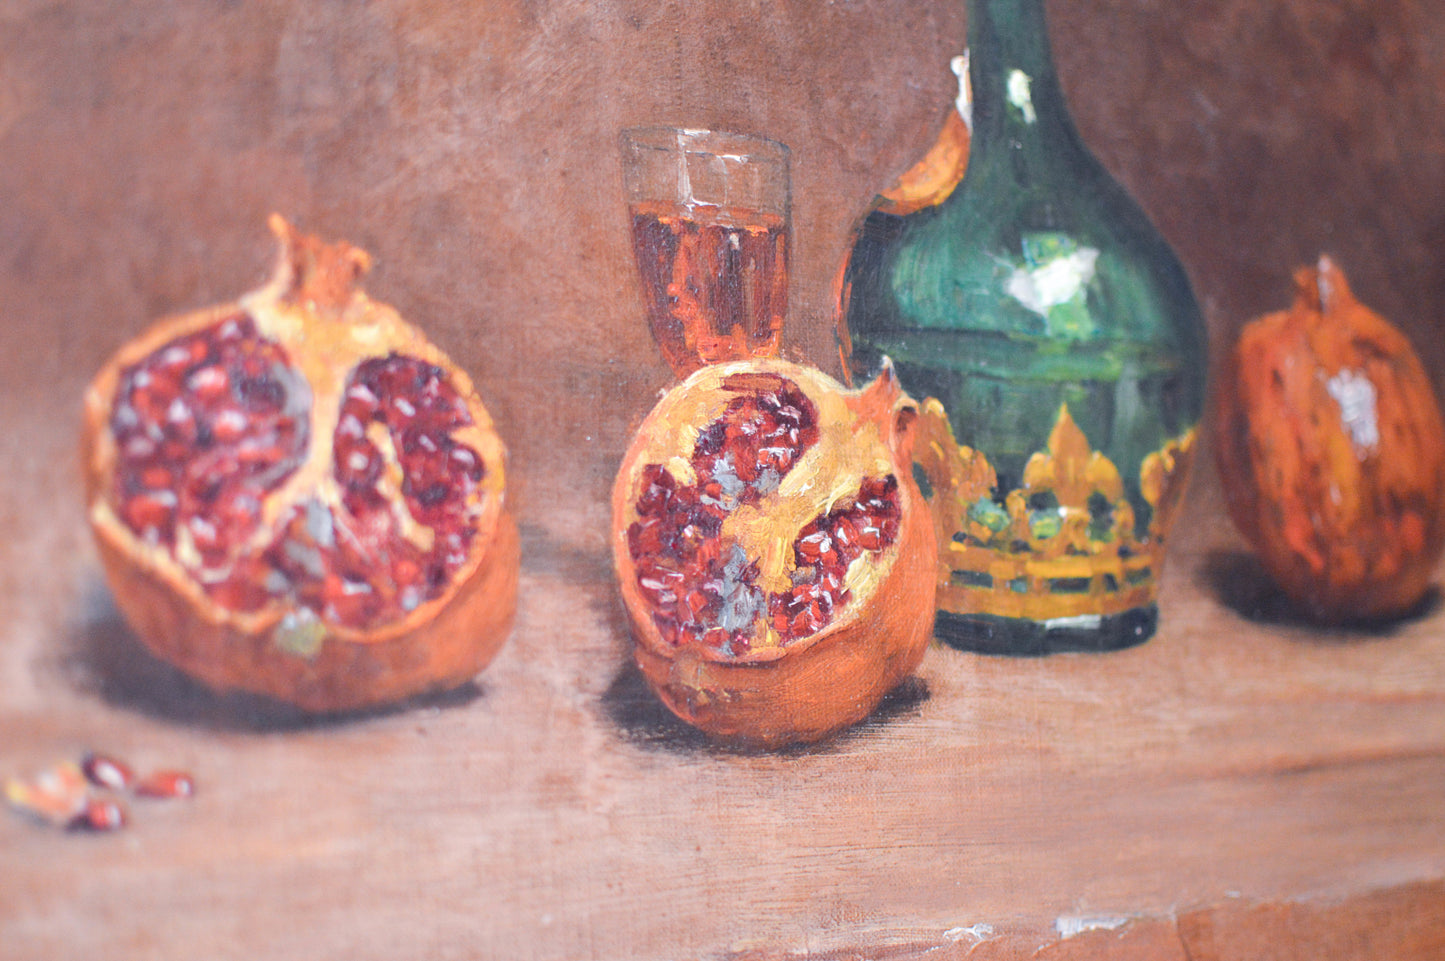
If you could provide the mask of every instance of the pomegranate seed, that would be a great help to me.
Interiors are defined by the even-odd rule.
[[[171,522],[177,499],[172,491],[166,490],[146,491],[134,497],[125,503],[123,516],[127,524],[139,533],[169,531]]]
[[[78,766],[72,762],[63,762],[43,771],[31,780],[7,778],[4,784],[5,801],[17,809],[56,825],[67,825],[83,812],[88,794],[88,786],[85,776]]]
[[[230,379],[224,368],[215,365],[200,368],[192,373],[186,382],[186,387],[202,401],[216,401],[229,392]]]
[[[125,826],[128,820],[126,810],[119,800],[112,798],[93,798],[86,803],[84,810],[71,821],[68,826],[75,829],[103,832],[117,830]]]
[[[686,605],[695,618],[700,615],[707,609],[711,602],[709,597],[704,593],[700,591],[693,591],[688,594],[686,598]]]
[[[187,523],[193,542],[201,553],[213,553],[224,550],[225,543],[219,538],[217,528],[202,516],[194,514]]]
[[[187,343],[182,340],[162,350],[156,358],[152,370],[163,375],[174,376],[193,364],[204,356],[204,346],[197,342]],[[202,350],[201,357],[193,357],[192,351],[193,347],[198,347]]]
[[[165,412],[165,423],[179,432],[183,433],[189,428],[194,426],[194,415],[190,407],[181,396],[175,396],[170,400]]]
[[[217,342],[223,345],[240,340],[244,337],[244,333],[242,321],[245,318],[231,317],[222,323],[215,331]]]
[[[171,471],[162,466],[154,466],[143,469],[140,475],[141,484],[146,488],[164,490],[171,487],[174,479]]]
[[[173,770],[161,770],[150,774],[135,784],[135,792],[138,796],[153,798],[180,798],[193,796],[195,792],[194,780],[187,772]]]
[[[819,531],[806,535],[798,540],[795,550],[799,557],[805,559],[810,563],[816,562],[820,558],[831,542],[827,532]]]
[[[407,558],[401,558],[394,562],[393,573],[397,584],[411,584],[416,583],[420,580],[422,573],[420,566],[414,560]]]
[[[348,440],[359,440],[365,436],[365,428],[360,416],[351,409],[351,405],[348,404],[339,420],[336,429],[336,435],[338,439],[344,438]]]
[[[348,407],[355,407],[370,412],[379,407],[380,401],[376,394],[367,386],[363,383],[352,383],[343,394]]]
[[[866,550],[873,551],[880,551],[885,546],[882,531],[876,527],[866,527],[859,530],[857,543]]]
[[[120,445],[122,455],[133,461],[143,461],[152,457],[157,449],[156,440],[138,433],[127,438],[124,443]]]
[[[123,791],[130,787],[134,779],[132,770],[122,762],[112,757],[96,752],[89,752],[82,758],[81,769],[88,781],[95,786],[116,791]]]
[[[247,430],[247,419],[240,411],[228,408],[221,411],[216,414],[210,425],[213,439],[222,443],[233,443],[241,438]]]
[[[468,474],[472,474],[482,469],[482,465],[475,452],[469,448],[461,446],[454,446],[449,452],[449,456],[457,468]],[[480,480],[478,475],[474,480]]]
[[[135,386],[129,396],[129,405],[143,424],[159,425],[165,422],[166,410],[171,400],[171,395],[166,391],[141,385],[141,378],[137,377],[134,382]],[[148,385],[155,379],[147,376],[145,380]]]

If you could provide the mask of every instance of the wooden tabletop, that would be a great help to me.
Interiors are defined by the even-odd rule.
[[[714,747],[662,710],[630,664],[597,503],[546,527],[526,524],[519,625],[504,652],[473,686],[395,709],[319,721],[247,695],[211,693],[147,654],[112,607],[62,466],[71,455],[59,432],[20,432],[0,454],[23,499],[7,501],[0,604],[7,613],[0,653],[0,743],[8,776],[100,748],[140,767],[181,766],[196,776],[192,800],[133,804],[128,828],[105,836],[59,832],[6,811],[0,819],[0,956],[22,958],[527,958],[1024,957],[1047,945],[1046,957],[1438,957],[1445,942],[1445,617],[1440,607],[1379,633],[1323,632],[1292,622],[1225,521],[1210,473],[1195,484],[1166,575],[1160,633],[1146,645],[1119,653],[1010,660],[932,648],[916,676],[860,727],[821,746],[770,754]]]

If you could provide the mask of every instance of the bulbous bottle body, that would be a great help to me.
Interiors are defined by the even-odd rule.
[[[1109,649],[1141,642],[1154,633],[1165,538],[1182,495],[1204,401],[1207,354],[1203,321],[1183,267],[1145,215],[1083,145],[1068,114],[1050,55],[1042,0],[969,0],[969,79],[972,90],[972,142],[963,182],[940,203],[899,216],[877,209],[865,219],[843,274],[839,332],[850,373],[861,378],[891,357],[906,390],[925,401],[925,430],[932,438],[916,455],[940,534],[938,635],[959,648],[1022,654],[1068,649]]]

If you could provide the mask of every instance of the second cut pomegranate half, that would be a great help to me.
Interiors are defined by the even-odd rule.
[[[931,636],[935,577],[934,531],[911,472],[911,443],[916,407],[901,391],[890,369],[862,391],[849,391],[816,370],[775,359],[704,367],[666,395],[644,421],[624,459],[613,493],[613,553],[622,593],[634,629],[636,662],[652,687],[674,713],[714,737],[770,745],[815,741],[863,718],[920,662]]]

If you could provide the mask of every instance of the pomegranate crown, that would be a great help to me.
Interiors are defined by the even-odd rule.
[[[874,381],[864,386],[858,394],[857,407],[858,413],[884,426],[884,435],[891,445],[899,447],[906,453],[911,453],[913,425],[918,415],[918,407],[915,401],[904,392],[892,361],[886,355],[882,361],[880,372]]]
[[[285,298],[298,303],[307,303],[319,308],[340,310],[346,307],[357,294],[357,282],[371,267],[371,258],[366,252],[343,241],[329,244],[316,237],[299,232],[282,215],[273,213],[269,219],[270,228],[280,243],[280,258],[277,270]]]
[[[1321,254],[1315,266],[1299,268],[1294,275],[1297,305],[1314,313],[1329,313],[1339,305],[1353,300],[1353,295],[1343,272],[1328,254]]]

